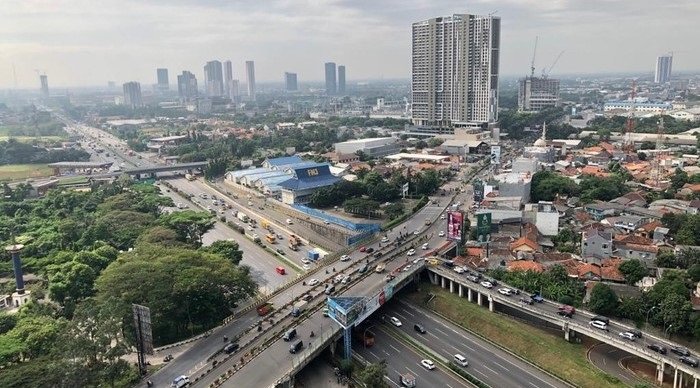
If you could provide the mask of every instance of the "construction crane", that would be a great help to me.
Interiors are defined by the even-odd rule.
[[[564,54],[565,50],[562,50],[558,55],[554,61],[551,65],[548,70],[545,71],[545,69],[542,70],[542,76],[543,78],[547,78],[551,72],[554,67],[557,63],[563,54]]]
[[[538,36],[536,36],[533,52],[530,69],[531,70],[530,77],[532,78],[534,77],[535,67],[535,63],[536,53],[538,42]]]

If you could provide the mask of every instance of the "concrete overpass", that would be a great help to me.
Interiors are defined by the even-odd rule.
[[[700,372],[696,369],[679,361],[670,351],[665,355],[652,351],[644,345],[648,343],[659,343],[668,349],[676,344],[645,332],[642,339],[635,341],[626,340],[619,337],[618,332],[622,332],[633,328],[611,320],[608,326],[609,331],[605,331],[591,327],[589,323],[594,314],[584,310],[578,310],[571,319],[557,314],[559,304],[549,301],[529,305],[519,301],[519,297],[503,295],[497,292],[498,286],[490,289],[469,280],[463,275],[457,273],[443,266],[427,266],[428,274],[431,282],[444,288],[482,306],[487,306],[493,312],[498,305],[507,306],[534,317],[551,325],[561,328],[565,340],[572,341],[579,333],[613,346],[657,365],[657,381],[662,384],[668,367],[673,369],[673,388],[683,386],[684,379],[692,379],[694,388],[698,388],[700,380]]]

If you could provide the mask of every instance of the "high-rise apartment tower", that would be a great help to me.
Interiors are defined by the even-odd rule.
[[[295,73],[285,72],[285,87],[286,91],[296,91],[298,90],[297,79],[297,73]]]
[[[435,128],[476,127],[483,128],[498,119],[498,93],[500,34],[500,18],[492,16],[483,16],[467,14],[455,14],[450,16],[434,18],[414,23],[412,27],[412,115],[414,126]]]
[[[228,97],[232,99],[231,86],[233,80],[232,61],[228,60],[224,62],[224,94]]]
[[[49,91],[47,75],[43,74],[40,77],[41,91],[42,95],[45,99],[49,97]]]
[[[208,96],[222,96],[224,93],[224,85],[223,76],[222,65],[220,61],[214,60],[207,63],[204,68],[205,84],[205,91]]]
[[[671,77],[672,67],[672,61],[673,59],[672,55],[666,55],[657,57],[655,73],[654,82],[658,84],[662,84],[670,81]]]
[[[326,93],[329,95],[335,95],[337,91],[336,70],[336,64],[333,62],[326,62],[325,65],[325,83]]]
[[[248,96],[250,100],[255,101],[256,97],[255,73],[254,61],[246,61],[246,80],[247,84]]]
[[[344,94],[346,89],[346,81],[345,76],[346,78],[345,66],[343,65],[339,65],[337,71],[338,69],[338,85],[337,90],[339,94]]]
[[[177,76],[178,92],[181,101],[185,102],[190,101],[196,97],[198,93],[197,86],[197,82],[196,78],[193,73],[187,71],[183,71],[182,74]]]
[[[158,68],[157,71],[157,89],[162,90],[160,91],[165,91],[169,90],[169,86],[168,71],[166,68]]]
[[[142,107],[143,105],[140,83],[136,82],[128,82],[123,84],[124,104],[132,108]]]

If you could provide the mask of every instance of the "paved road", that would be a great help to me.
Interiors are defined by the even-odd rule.
[[[490,344],[433,314],[428,311],[401,300],[395,300],[380,311],[383,315],[398,317],[403,324],[398,330],[407,335],[447,360],[451,360],[455,354],[460,354],[468,359],[469,365],[466,371],[493,387],[562,387],[567,386],[556,379],[550,377],[537,369],[506,352]],[[423,334],[418,333],[412,326],[416,323],[420,324],[426,329],[427,333]],[[403,345],[399,348],[404,351],[407,346]]]
[[[390,331],[382,323],[370,329],[375,335],[375,345],[369,348],[365,348],[360,344],[354,345],[352,349],[368,361],[374,363],[383,360],[387,361],[387,378],[394,386],[401,387],[399,375],[408,373],[416,377],[416,387],[474,387],[471,384],[456,376],[448,369],[436,363],[436,369],[428,370],[421,365],[420,361],[426,357],[418,353],[414,349],[407,346],[402,342],[390,335]]]
[[[636,384],[642,384],[649,383],[645,380],[641,379],[633,373],[620,365],[620,360],[627,357],[631,357],[632,355],[620,349],[604,343],[601,343],[591,348],[588,354],[588,358],[596,367],[609,374],[617,377],[623,382],[628,385],[633,386]]]

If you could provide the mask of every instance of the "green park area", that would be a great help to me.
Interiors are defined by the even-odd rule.
[[[502,314],[494,314],[487,309],[436,286],[428,284],[421,284],[421,289],[417,292],[409,295],[409,299],[418,305],[431,309],[461,326],[505,348],[545,370],[579,387],[621,387],[625,386],[617,378],[603,373],[588,361],[586,355],[587,349],[584,345],[566,342],[561,335],[552,333]],[[425,303],[429,294],[436,295],[426,307]]]
[[[47,164],[12,164],[10,165],[0,165],[0,181],[7,181],[31,178],[38,178],[47,177],[53,175],[53,169],[47,166]]]

